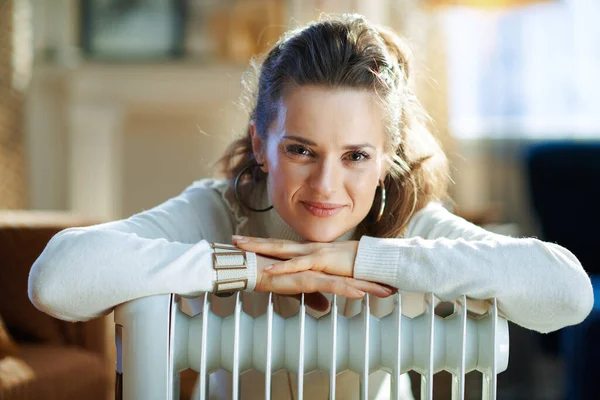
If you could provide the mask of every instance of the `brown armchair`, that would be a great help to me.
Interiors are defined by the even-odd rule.
[[[61,321],[37,310],[28,299],[27,284],[30,268],[53,235],[66,227],[89,225],[91,221],[82,219],[66,213],[23,211],[0,211],[0,315],[10,334],[18,344],[18,354],[10,360],[6,358],[0,369],[0,399],[10,399],[107,400],[114,393],[112,386],[114,374],[114,351],[109,329],[113,327],[112,320],[107,317],[80,323]]]

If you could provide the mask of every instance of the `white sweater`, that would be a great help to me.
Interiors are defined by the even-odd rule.
[[[58,318],[72,321],[89,319],[107,314],[118,304],[137,298],[156,294],[175,293],[190,297],[212,290],[216,276],[212,268],[210,242],[231,243],[231,235],[236,234],[296,240],[303,240],[273,210],[266,213],[246,213],[232,198],[225,181],[203,180],[194,183],[181,194],[152,209],[123,220],[89,227],[63,230],[52,239],[33,266],[29,278],[29,297],[37,308]],[[440,300],[454,300],[463,294],[476,299],[497,298],[500,311],[510,320],[522,326],[545,333],[583,321],[593,306],[593,294],[590,280],[578,261],[569,251],[557,245],[531,238],[519,239],[493,234],[452,214],[438,204],[432,203],[413,216],[403,237],[397,239],[361,238],[354,268],[354,277],[388,284],[408,292],[433,292]],[[305,377],[304,393],[307,398],[326,398],[328,394],[328,376],[316,371]],[[253,370],[241,375],[241,387],[246,398],[264,398],[263,379]],[[279,399],[293,398],[295,381],[290,374],[283,372],[272,376],[273,396]],[[210,375],[210,399],[226,399],[231,391],[231,377],[221,371]],[[347,371],[336,376],[338,398],[351,399],[358,397],[358,381],[355,375]],[[390,382],[388,373],[380,371],[370,375],[370,398],[384,399],[389,397]],[[260,294],[246,293],[244,297],[246,311],[255,317],[265,312],[266,304]],[[289,297],[275,296],[275,311],[285,316],[293,315],[297,310],[297,302]],[[372,299],[372,310],[377,317],[389,312],[392,299]],[[360,303],[339,298],[338,308],[348,316],[360,311]],[[401,399],[413,399],[407,374],[400,378]],[[254,289],[256,278],[256,258],[249,254],[250,276],[248,290]],[[214,299],[223,314],[231,313],[231,301],[227,313],[227,299]],[[350,239],[352,231],[337,240]],[[194,310],[194,299],[186,299]]]
[[[73,321],[89,319],[107,314],[117,305],[132,299],[156,294],[175,293],[192,297],[211,290],[216,277],[213,270],[209,242],[230,243],[233,234],[298,240],[302,239],[274,212],[245,214],[240,205],[230,200],[226,181],[202,180],[194,183],[181,194],[152,209],[123,220],[82,228],[71,228],[58,233],[48,244],[32,268],[29,278],[29,297],[37,308],[60,319]],[[407,292],[433,292],[440,300],[451,301],[463,294],[476,299],[497,298],[500,311],[514,323],[539,332],[548,332],[581,322],[589,313],[593,305],[593,292],[589,277],[573,254],[561,246],[531,238],[513,238],[489,232],[452,214],[437,203],[431,203],[413,216],[403,237],[396,239],[383,239],[364,236],[360,241],[354,269],[354,277],[388,284]],[[255,287],[256,264],[251,256],[249,291]]]

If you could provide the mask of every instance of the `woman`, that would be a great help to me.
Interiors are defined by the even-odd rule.
[[[439,202],[445,198],[448,178],[446,158],[425,126],[426,118],[411,88],[410,53],[400,38],[391,31],[371,24],[360,16],[348,15],[321,21],[287,34],[270,50],[260,68],[257,92],[250,87],[251,116],[246,135],[232,144],[221,161],[227,180],[198,180],[178,196],[153,209],[123,220],[85,228],[67,229],[54,237],[32,268],[29,283],[29,297],[39,309],[64,320],[84,320],[107,314],[118,304],[143,296],[174,292],[189,297],[212,291],[273,292],[284,296],[306,293],[309,306],[325,311],[329,300],[321,293],[333,293],[356,300],[369,293],[386,299],[396,289],[413,292],[433,292],[442,300],[453,300],[463,294],[476,299],[497,298],[501,313],[517,324],[543,333],[581,322],[591,310],[593,299],[590,281],[577,259],[563,247],[531,238],[516,239],[491,233],[447,212]],[[232,243],[247,252],[239,270],[223,270],[213,264],[213,249],[212,243]],[[308,375],[306,385],[316,398],[325,398],[328,390],[327,375]],[[352,376],[342,374],[341,398],[349,398],[356,387]],[[282,314],[293,312],[293,298],[277,296],[276,306]],[[264,388],[244,380],[241,391],[250,399]],[[273,382],[288,394],[289,377],[284,374]],[[351,314],[352,303],[343,301],[346,314]],[[377,386],[384,387],[385,373]]]

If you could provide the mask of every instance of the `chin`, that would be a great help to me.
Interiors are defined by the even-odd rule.
[[[348,231],[350,229],[336,229],[332,227],[322,226],[322,224],[316,224],[308,226],[305,225],[294,228],[305,240],[312,242],[332,242],[334,241]]]
[[[327,243],[335,241],[342,234],[329,234],[322,232],[314,232],[314,231],[307,234],[302,235],[307,241],[312,242],[318,242]]]

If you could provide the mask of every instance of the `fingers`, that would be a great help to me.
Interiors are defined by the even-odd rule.
[[[386,284],[380,283],[379,284],[379,285],[390,290],[392,294],[396,294],[398,291],[398,289],[392,286]]]
[[[260,254],[272,256],[277,258],[286,259],[306,255],[310,253],[323,244],[317,243],[302,243],[293,241],[277,239],[269,239],[234,235],[232,238],[233,244],[244,250]]]
[[[281,275],[271,275],[267,274],[261,278],[259,291],[269,291],[280,294],[314,293],[319,292],[336,294],[355,299],[363,298],[366,293],[370,293],[379,297],[386,297],[392,294],[391,290],[375,283],[359,280],[352,278],[336,276],[314,271],[305,271],[301,272]]]
[[[321,263],[316,263],[317,259],[311,255],[306,256],[296,257],[286,261],[277,262],[265,268],[265,271],[268,271],[269,274],[286,274],[305,271],[309,270],[318,271],[322,271],[326,270],[326,267],[322,265],[323,260],[319,260]]]
[[[353,272],[353,261],[346,262],[340,257],[336,257],[335,253],[322,250],[318,250],[315,252],[306,256],[297,257],[287,260],[276,262],[264,268],[264,271],[274,275],[294,273],[311,270],[315,271],[324,272],[333,275],[351,277]]]
[[[397,292],[397,290],[394,290],[386,285],[382,285],[377,283],[351,278],[343,278],[348,280],[348,284],[354,287],[359,290],[375,295],[375,296],[384,298],[389,296]]]
[[[276,275],[262,274],[259,291],[270,291],[279,294],[288,294],[290,295],[302,293],[311,293],[318,292],[333,293],[352,298],[362,298],[366,293],[345,282],[343,278],[313,271],[302,271],[304,272],[280,275]]]

